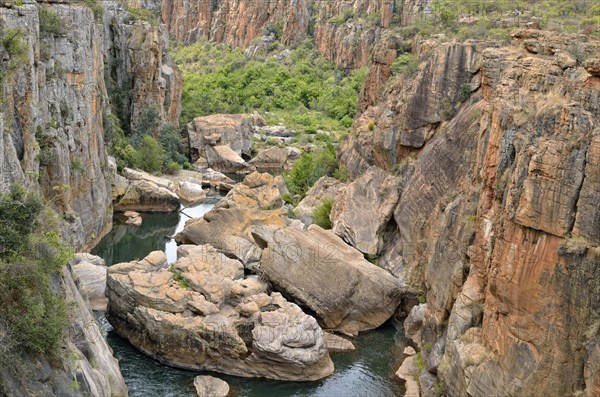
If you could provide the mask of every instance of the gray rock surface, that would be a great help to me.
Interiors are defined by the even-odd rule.
[[[267,294],[267,284],[255,276],[245,278],[242,262],[228,258],[209,245],[178,247],[178,261],[169,269],[163,252],[154,252],[142,261],[118,264],[109,268],[107,295],[109,299],[108,319],[118,333],[148,355],[169,364],[194,370],[208,370],[246,377],[261,377],[284,380],[317,380],[333,373],[333,365],[326,349],[323,332],[314,318],[304,314],[299,307],[287,301],[278,293]]]
[[[400,178],[395,177],[376,167],[370,167],[357,179],[351,183],[336,196],[330,215],[333,225],[333,231],[345,241],[365,254],[378,255],[384,246],[384,231],[393,214],[400,195]]]
[[[306,231],[290,227],[253,227],[252,233],[255,240],[263,249],[260,264],[261,270],[277,289],[289,296],[297,302],[311,309],[320,320],[325,328],[352,335],[378,327],[390,318],[400,303],[400,290],[398,281],[387,272],[365,260],[360,252],[347,245],[336,235],[312,224]]]

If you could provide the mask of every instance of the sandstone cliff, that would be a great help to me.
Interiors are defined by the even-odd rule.
[[[40,193],[48,204],[61,215],[60,229],[65,242],[77,249],[84,250],[92,246],[110,229],[112,222],[111,183],[115,171],[108,161],[106,145],[107,123],[114,109],[128,116],[120,121],[127,127],[135,124],[143,109],[154,105],[159,112],[161,122],[176,124],[179,116],[181,81],[178,72],[164,55],[167,41],[163,29],[141,22],[132,22],[119,2],[105,1],[91,6],[75,1],[0,1],[0,192],[17,183]],[[116,362],[87,309],[78,306],[79,315],[71,323],[72,332],[65,336],[67,345],[82,352],[74,366],[67,365],[50,368],[45,357],[37,358],[41,369],[33,375],[31,386],[26,379],[9,380],[2,372],[3,382],[9,382],[11,392],[20,396],[27,387],[40,387],[44,395],[126,395],[127,391]],[[65,294],[68,300],[80,304],[81,296],[74,286],[68,271],[52,285]],[[78,381],[81,388],[76,392],[69,390],[69,381]],[[115,98],[126,98],[116,104]],[[92,334],[86,327],[94,326]]]
[[[232,46],[248,47],[257,37],[261,37],[267,27],[281,31],[279,39],[285,44],[301,41],[308,33],[310,18],[310,0],[280,0],[265,2],[250,0],[203,1],[199,0],[189,1],[176,0],[172,1],[163,0],[162,5],[162,20],[168,26],[170,34],[178,41],[191,42],[207,39],[219,42],[224,42]]]
[[[64,218],[62,228],[65,239],[72,246],[80,249],[92,246],[110,229],[112,217],[110,182],[113,173],[109,166],[105,146],[106,119],[116,110],[125,128],[135,125],[143,109],[155,106],[163,122],[177,124],[180,110],[181,78],[175,66],[165,57],[166,39],[161,29],[142,22],[127,23],[126,13],[117,2],[103,1],[103,19],[81,3],[31,1],[17,7],[11,2],[0,3],[0,18],[3,38],[15,36],[22,45],[22,54],[16,54],[3,45],[0,50],[3,68],[12,69],[2,80],[3,103],[0,109],[0,124],[4,133],[0,139],[1,164],[0,173],[0,191],[15,183],[20,183],[39,191]]]
[[[529,30],[515,31],[511,47],[500,48],[481,42],[453,43],[425,43],[432,55],[415,51],[422,61],[417,71],[393,77],[385,91],[366,102],[362,115],[356,120],[357,133],[347,141],[340,153],[354,179],[373,164],[400,177],[400,198],[385,231],[377,231],[385,243],[378,251],[380,264],[395,272],[406,285],[423,292],[424,304],[414,307],[405,324],[406,333],[420,345],[424,368],[418,377],[423,395],[434,395],[442,390],[451,396],[522,395],[598,395],[598,369],[595,363],[598,352],[598,254],[600,219],[598,184],[598,126],[600,122],[599,82],[593,60],[583,64],[568,52],[577,44],[588,59],[600,54],[599,42]],[[345,204],[337,218],[351,220],[343,212]],[[343,237],[353,225],[346,221]],[[381,66],[374,60],[371,73]],[[356,230],[365,233],[361,225],[355,225]]]
[[[214,1],[194,0],[190,1],[176,0],[133,0],[128,3],[134,7],[146,9],[161,15],[162,21],[167,27],[171,37],[178,41],[190,43],[201,40],[207,40],[226,43],[234,47],[248,47],[268,31],[276,33],[278,39],[285,45],[295,44],[307,37],[314,38],[317,49],[327,58],[346,70],[351,70],[368,64],[371,52],[382,36],[391,28],[408,25],[422,15],[428,2],[421,0],[381,0],[371,1],[361,0],[339,1],[317,0],[269,1],[239,0]]]

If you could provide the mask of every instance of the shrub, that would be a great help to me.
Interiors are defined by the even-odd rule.
[[[157,173],[162,170],[164,154],[164,150],[158,141],[149,135],[145,135],[142,139],[142,143],[137,152],[137,161],[135,162],[139,167],[145,171],[153,173]]]
[[[0,59],[0,106],[4,100],[4,84],[11,79],[19,68],[27,62],[27,54],[29,49],[24,40],[25,32],[23,29],[6,29],[0,41],[0,47],[4,49],[10,58],[7,60]]]
[[[332,223],[330,217],[331,210],[333,205],[333,200],[327,199],[322,202],[322,204],[315,209],[312,214],[312,218],[314,223],[325,229],[332,229]]]
[[[235,113],[256,111],[272,114],[277,117],[267,117],[269,122],[284,122],[288,128],[314,133],[319,129],[337,130],[349,128],[356,113],[356,103],[366,75],[366,67],[348,74],[320,56],[310,43],[306,42],[294,49],[290,56],[291,62],[279,62],[272,56],[266,56],[262,59],[246,59],[241,49],[231,49],[226,46],[208,43],[198,43],[187,46],[178,46],[171,54],[184,73],[182,100],[181,124],[186,125],[195,117],[218,113]]]
[[[84,4],[91,9],[94,15],[94,16],[97,20],[101,18],[103,15],[104,10],[102,6],[99,4],[97,0],[81,0],[83,4]]]
[[[316,153],[304,153],[294,164],[289,172],[283,175],[288,187],[292,193],[303,197],[311,186],[319,179],[324,176],[332,176],[338,167],[335,149],[332,144],[328,144]]]
[[[0,327],[4,333],[10,335],[9,346],[0,346],[11,351],[0,358],[2,365],[15,365],[10,360],[15,357],[21,357],[23,352],[52,355],[57,353],[67,321],[64,297],[53,291],[50,284],[50,277],[67,263],[72,253],[61,244],[59,236],[55,230],[58,223],[56,216],[51,210],[45,209],[36,195],[26,192],[22,187],[13,186],[9,192],[0,195],[0,216],[3,221],[0,227],[0,305]],[[0,338],[0,343],[7,343],[6,339]]]
[[[459,88],[457,99],[460,102],[464,102],[470,98],[472,92],[470,83],[463,83]]]
[[[62,20],[56,11],[50,9],[45,7],[41,7],[39,11],[39,29],[42,34],[55,35],[63,35],[65,31]]]
[[[182,165],[186,163],[189,160],[185,154],[186,149],[181,135],[176,126],[167,123],[160,131],[160,143],[165,151],[165,164],[172,162]]]
[[[409,75],[415,72],[418,68],[419,64],[419,60],[415,56],[410,53],[400,54],[391,66],[391,71],[393,75]]]

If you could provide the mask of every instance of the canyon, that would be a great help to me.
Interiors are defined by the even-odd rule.
[[[17,183],[39,194],[58,215],[62,240],[79,253],[91,250],[112,227],[113,211],[175,211],[188,194],[204,194],[202,187],[212,186],[229,192],[209,213],[190,221],[175,238],[181,246],[172,269],[161,252],[107,269],[108,318],[115,330],[147,355],[177,367],[286,380],[316,380],[334,372],[326,345],[327,331],[352,337],[402,318],[404,333],[417,352],[405,358],[406,389],[423,396],[595,396],[600,394],[600,100],[600,42],[595,25],[587,33],[541,30],[533,18],[516,22],[504,42],[490,38],[457,39],[446,34],[408,35],[406,31],[432,12],[430,1],[355,0],[347,1],[304,0],[259,2],[247,0],[199,1],[136,0],[100,2],[9,0],[0,2],[0,37],[16,36],[26,47],[20,54],[1,45],[0,150],[0,192]],[[299,203],[289,204],[285,178],[252,171],[271,155],[252,153],[252,135],[266,123],[258,114],[197,116],[187,127],[190,160],[205,168],[162,178],[118,166],[109,152],[121,130],[135,131],[144,121],[147,108],[156,109],[156,130],[168,125],[179,126],[183,86],[181,72],[170,56],[170,39],[178,43],[215,42],[252,52],[272,37],[289,48],[310,39],[318,53],[346,73],[367,68],[350,133],[337,147],[337,159],[349,177],[344,182],[327,176],[318,180]],[[17,379],[0,369],[0,382],[8,395],[27,395],[31,388],[52,395],[127,396],[125,382],[102,334],[85,325],[94,321],[70,264],[52,279],[80,314],[64,341],[80,357],[73,363],[53,363],[46,357],[35,357],[40,369],[29,379]],[[210,315],[226,324],[214,345],[209,332],[196,339],[194,332],[205,329]],[[329,201],[331,231],[315,225],[315,209]],[[40,22],[48,9],[59,17],[62,26],[52,29]],[[225,172],[245,171],[245,180],[237,182],[206,167]],[[412,64],[399,72],[397,58],[410,54]],[[323,245],[334,250],[333,257],[314,255]],[[283,147],[278,165],[295,161]],[[223,264],[223,269],[206,266],[206,261]],[[70,381],[77,381],[81,389],[69,390]],[[238,327],[242,323],[254,330],[248,334]],[[133,17],[143,10],[151,19]],[[191,346],[202,354],[190,356]]]

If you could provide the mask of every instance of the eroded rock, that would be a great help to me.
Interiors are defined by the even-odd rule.
[[[299,219],[305,224],[309,225],[313,223],[312,214],[316,208],[323,204],[324,200],[334,200],[337,194],[345,188],[346,184],[334,178],[325,176],[319,179],[308,191],[304,199],[299,203],[295,209]]]
[[[116,331],[145,353],[165,363],[194,370],[210,370],[232,375],[287,380],[316,380],[333,373],[333,364],[327,352],[323,332],[314,318],[304,314],[298,306],[287,301],[278,293],[267,294],[267,285],[257,278],[244,279],[243,265],[239,261],[228,258],[209,245],[197,246],[183,246],[178,249],[179,259],[170,269],[162,252],[153,253],[142,261],[118,264],[109,269],[107,292],[109,299],[108,318]]]
[[[389,273],[365,260],[360,252],[347,245],[334,234],[312,224],[307,230],[288,227],[253,227],[252,232],[254,238],[260,246],[264,248],[260,261],[261,270],[275,286],[301,304],[310,308],[322,322],[325,328],[353,335],[359,332],[378,327],[391,317],[400,302],[399,284]]]
[[[377,255],[383,247],[383,233],[393,213],[398,201],[400,193],[400,178],[395,177],[376,167],[370,167],[356,180],[351,183],[337,195],[330,215],[333,225],[333,231],[345,241],[363,253]]]

